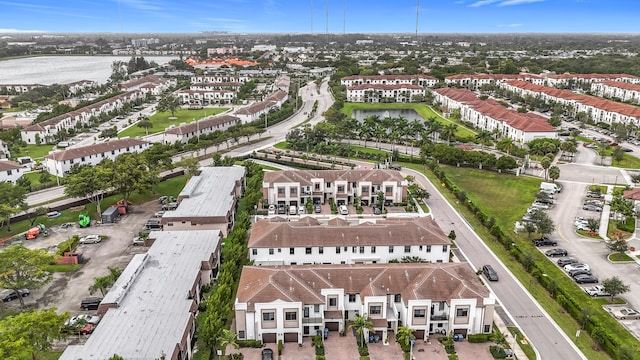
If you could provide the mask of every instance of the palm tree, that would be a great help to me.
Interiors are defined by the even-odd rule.
[[[449,145],[451,141],[451,137],[455,135],[457,128],[457,124],[450,123],[452,124],[445,125],[440,132],[440,133],[443,137],[448,139],[447,140],[447,141]]]
[[[510,154],[510,152],[514,145],[513,139],[509,137],[508,137],[501,139],[499,143],[501,148],[506,150],[507,154],[511,155]]]
[[[490,131],[486,130],[481,130],[476,136],[475,138],[481,142],[481,149],[484,149],[484,147],[488,141],[490,141],[492,138],[492,134]]]
[[[411,339],[415,339],[414,330],[411,329],[403,325],[398,327],[396,334],[396,340],[400,345],[404,352],[409,352],[411,345]]]
[[[222,358],[225,358],[225,354],[227,345],[230,345],[237,349],[239,348],[239,344],[237,342],[237,335],[236,333],[232,333],[231,331],[227,329],[223,329],[221,334],[218,338],[220,349],[222,353]]]
[[[353,321],[349,324],[347,329],[355,329],[358,336],[358,346],[363,346],[365,343],[365,329],[370,331],[374,331],[373,324],[370,318],[366,314],[362,315],[356,314]]]

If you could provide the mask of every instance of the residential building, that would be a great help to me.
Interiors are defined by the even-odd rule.
[[[177,85],[177,80],[173,78],[164,78],[157,75],[148,75],[143,77],[125,82],[120,85],[120,86],[123,91],[140,91],[145,95],[149,93],[155,96],[160,96],[164,92],[168,90],[172,87]]]
[[[620,82],[624,82],[634,84],[640,84],[640,77],[624,74],[574,74],[567,73],[563,74],[559,74],[549,75],[546,79],[545,83],[540,85],[545,85],[554,87],[571,88],[584,86],[588,86],[591,84],[608,80]]]
[[[165,129],[163,141],[166,144],[172,144],[178,142],[185,144],[192,138],[218,131],[224,131],[233,126],[241,123],[240,119],[234,116],[228,115],[219,115],[215,116],[210,116],[201,120],[197,120],[193,122],[172,127]]]
[[[0,141],[0,160],[3,159],[9,159],[10,157],[10,153],[9,149],[8,144],[1,140]]]
[[[501,82],[509,80],[517,80],[528,81],[535,84],[542,85],[544,82],[544,78],[538,75],[525,73],[521,74],[459,74],[446,77],[444,82],[449,86],[455,85],[472,90],[478,90],[486,85],[494,85]]]
[[[632,83],[618,81],[606,80],[605,81],[597,82],[591,84],[591,93],[599,97],[614,98],[618,99],[623,102],[629,102],[635,104],[640,104],[640,85]]]
[[[264,100],[239,109],[233,114],[240,118],[243,124],[252,122],[260,119],[262,115],[266,115],[273,109],[277,109],[283,105],[288,99],[288,93],[279,89],[272,93]]]
[[[0,182],[6,182],[15,183],[28,169],[22,165],[16,162],[5,159],[0,159]]]
[[[99,305],[98,314],[103,315],[100,323],[84,344],[67,346],[60,359],[65,360],[90,359],[109,359],[116,353],[126,359],[159,359],[165,356],[167,360],[183,360],[192,358],[195,328],[195,319],[202,296],[201,288],[217,276],[220,262],[221,232],[213,230],[189,231],[153,232],[149,236],[153,243],[146,254],[136,254]]]
[[[375,103],[389,101],[399,103],[405,103],[415,101],[416,97],[424,98],[425,94],[425,88],[419,85],[404,84],[390,85],[368,84],[363,84],[347,87],[346,96],[347,102],[356,102]]]
[[[451,333],[465,335],[492,332],[495,301],[467,263],[401,263],[395,264],[341,265],[245,266],[242,272],[234,305],[235,315],[235,329],[240,340],[257,339],[269,344],[279,341],[301,343],[303,337],[316,335],[319,330],[340,331],[346,329],[346,322],[353,319],[358,314],[369,317],[373,324],[374,331],[365,330],[365,337],[374,336],[385,340],[389,331],[395,332],[401,324],[413,330],[417,340],[427,340],[431,334],[446,334]]]
[[[376,203],[381,192],[385,201],[396,203],[402,202],[406,199],[408,182],[398,171],[392,170],[375,169],[371,170],[290,170],[266,172],[263,179],[263,197],[268,204],[303,205],[309,202],[325,204],[329,199],[334,199],[336,205],[352,204],[357,196],[360,200],[362,205],[370,205]]]
[[[235,212],[237,201],[242,195],[246,187],[246,168],[237,166],[229,167],[204,167],[200,169],[198,174],[190,178],[188,182],[178,196],[178,205],[176,210],[165,212],[161,219],[164,231],[189,230],[219,230],[225,237],[235,222]]]
[[[350,76],[344,77],[341,80],[341,85],[348,87],[367,84],[374,85],[419,85],[423,87],[432,87],[438,83],[438,79],[434,77],[426,75],[354,75]]]
[[[515,143],[523,144],[537,138],[557,138],[557,130],[549,124],[547,118],[533,113],[521,113],[503,106],[493,99],[481,100],[470,90],[455,88],[440,88],[434,90],[434,99],[444,106],[449,105],[460,110],[461,121],[473,123],[474,127],[496,133],[505,138],[511,138]]]
[[[276,217],[255,221],[248,243],[249,259],[256,265],[337,264],[365,264],[386,263],[404,258],[420,259],[425,262],[448,262],[451,242],[431,217],[418,217],[411,219],[368,219],[352,224],[341,218],[334,218],[321,224],[318,219],[307,216],[297,220]]]
[[[192,76],[190,80],[192,86],[201,84],[218,83],[244,83],[249,80],[248,76],[242,75],[233,74],[225,72],[220,72],[218,73]]]
[[[68,88],[69,93],[73,94],[77,94],[78,92],[86,90],[91,89],[97,86],[99,84],[95,81],[91,80],[82,80],[78,81],[65,84]]]
[[[11,95],[23,93],[27,92],[39,87],[43,87],[46,85],[38,84],[0,84],[0,94],[6,94]]]
[[[119,139],[115,139],[100,143],[53,152],[45,156],[43,165],[46,170],[53,175],[60,177],[64,177],[74,164],[79,166],[88,165],[92,166],[100,163],[105,159],[115,160],[120,155],[124,153],[139,153],[150,147],[150,143],[142,140],[129,138],[123,138]]]
[[[180,99],[183,104],[187,104],[191,106],[204,106],[214,104],[228,104],[233,103],[237,95],[237,91],[233,90],[216,90],[205,89],[201,90],[182,90],[175,93]]]
[[[275,51],[276,49],[276,45],[257,44],[251,48],[251,52],[262,51]]]

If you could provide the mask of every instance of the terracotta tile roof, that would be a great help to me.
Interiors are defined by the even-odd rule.
[[[237,293],[237,303],[247,303],[248,311],[253,311],[256,303],[265,303],[280,299],[286,301],[300,301],[306,304],[321,304],[325,302],[320,290],[330,288],[344,289],[345,294],[358,294],[362,297],[401,294],[405,305],[409,300],[428,299],[450,303],[452,299],[463,299],[475,298],[482,304],[484,298],[489,297],[489,291],[483,286],[478,277],[466,263],[400,263],[402,264],[332,265],[302,265],[266,267],[245,266],[242,272]]]
[[[274,92],[267,97],[266,101],[272,101],[277,102],[282,100],[286,98],[287,94],[285,91],[282,90],[278,90]]]
[[[248,242],[248,248],[279,248],[325,246],[353,246],[426,245],[450,245],[450,241],[433,219],[426,217],[421,218],[397,220],[391,221],[380,221],[375,224],[368,222],[357,225],[350,225],[341,219],[331,222],[326,225],[320,225],[315,222],[307,220],[302,222],[293,221],[287,222],[260,220],[254,224]]]
[[[626,190],[623,193],[623,197],[626,199],[636,200],[640,200],[640,188],[632,188],[634,189]]]
[[[425,75],[370,75],[366,76],[360,75],[353,75],[351,76],[347,76],[342,78],[341,80],[388,80],[393,81],[400,80],[411,81],[421,79],[433,80],[437,80],[437,78],[431,76]]]
[[[636,76],[625,74],[575,74],[566,73],[562,74],[552,75],[548,78],[557,79],[618,79],[622,78],[633,79],[638,79],[638,77]]]
[[[365,90],[369,89],[384,90],[401,90],[405,89],[414,90],[424,90],[424,87],[420,85],[410,84],[362,84],[360,85],[349,86],[348,90]]]
[[[312,179],[323,179],[324,182],[334,182],[337,180],[344,180],[348,182],[354,182],[369,181],[375,184],[380,184],[385,181],[394,181],[401,182],[405,180],[398,171],[392,170],[374,169],[376,170],[289,170],[268,172],[264,174],[263,182],[267,183],[288,182],[298,182],[302,185],[312,185]]]
[[[258,102],[242,108],[238,110],[235,112],[236,114],[247,115],[258,113],[274,105],[275,101],[270,101],[266,100],[264,101]]]
[[[24,167],[20,164],[16,162],[8,160],[0,160],[0,171],[14,170],[15,169],[21,168]]]
[[[542,77],[534,74],[480,74],[460,74],[449,76],[444,79],[449,80],[462,80],[466,79],[489,80],[495,80],[522,79],[539,79]]]
[[[638,91],[640,92],[640,85],[619,81],[609,80],[605,80],[598,83],[599,84],[608,85],[606,86],[614,87],[627,90]]]
[[[167,134],[174,134],[179,135],[195,133],[200,129],[205,129],[212,128],[216,125],[220,125],[230,123],[235,123],[240,121],[240,119],[234,116],[228,115],[220,115],[216,116],[213,116],[200,120],[168,129],[164,132]]]
[[[446,88],[439,88],[432,91],[455,101],[462,102],[468,102],[472,101],[479,100],[476,94],[471,91],[466,89]]]
[[[136,139],[128,138],[121,139],[115,139],[102,143],[86,146],[68,149],[61,151],[57,151],[51,154],[45,156],[45,158],[61,161],[80,158],[86,156],[94,155],[111,151],[140,145],[149,144],[148,142]]]

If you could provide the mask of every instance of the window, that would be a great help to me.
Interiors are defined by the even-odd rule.
[[[314,311],[315,313],[319,313],[320,311],[320,306],[319,304],[315,304],[314,307]]]
[[[468,315],[468,309],[466,308],[460,308],[456,310],[456,316],[461,317],[467,317]]]
[[[333,297],[331,298],[329,298],[329,306],[332,307],[333,307],[337,306],[337,298]]]
[[[376,246],[371,246],[371,253],[376,253]]]
[[[426,310],[424,309],[414,309],[414,317],[417,318],[425,318],[426,316]]]
[[[252,249],[252,253],[253,255],[257,255],[257,249]]]
[[[348,297],[348,302],[351,303],[355,303],[356,301],[356,294],[349,294]]]
[[[320,184],[316,183],[315,185],[314,183],[314,190],[320,190]]]
[[[295,248],[291,247],[290,250],[289,249],[291,255],[294,255],[295,253]]]
[[[380,315],[381,313],[381,306],[377,305],[373,306],[370,306],[370,314],[373,315]]]
[[[397,303],[401,302],[401,294],[395,294],[394,297],[394,302]]]
[[[404,246],[404,252],[406,253],[410,253],[411,251],[411,246]]]
[[[244,339],[245,337],[245,332],[244,330],[240,330],[238,333],[238,338],[240,339]]]
[[[491,326],[489,325],[484,325],[484,332],[487,333],[491,332]]]
[[[304,318],[308,318],[309,316],[310,309],[307,307],[305,307],[303,311],[303,316]]]
[[[319,249],[319,254],[323,254],[324,252],[323,247],[319,247],[318,251]]]
[[[306,248],[305,249],[305,254],[312,254],[312,248],[308,247]]]
[[[367,186],[362,186],[361,189],[361,193],[366,194],[370,193],[369,192],[369,187]]]
[[[340,193],[346,192],[345,191],[345,187],[343,185],[339,185],[337,188],[337,192]]]
[[[389,253],[393,253],[394,251],[394,246],[389,246],[389,250],[388,251]]]
[[[341,247],[337,246],[339,247],[336,247],[335,252],[336,250],[336,254],[340,254],[341,252]]]
[[[8,170],[7,173],[7,175],[12,175],[12,171],[10,170]]]
[[[357,248],[358,247],[354,246],[352,248],[352,253],[356,253],[357,252]]]
[[[285,312],[285,320],[289,321],[293,321],[297,320],[297,313],[295,312]]]
[[[359,253],[362,253],[360,254],[364,253],[365,246],[364,248],[364,246],[360,246],[359,249]]]
[[[326,188],[331,188],[331,183],[326,183]]]
[[[431,252],[431,245],[427,245],[426,248],[426,252],[429,252],[427,253]]]
[[[293,196],[297,196],[297,188],[290,188],[290,195]]]
[[[274,249],[269,249],[269,255],[274,255]]]
[[[275,317],[274,312],[264,312],[263,315],[263,321],[274,321],[275,319]]]
[[[279,187],[277,190],[278,195],[280,196],[284,196],[285,194],[285,188],[283,187]]]
[[[448,246],[447,245],[443,245],[443,253],[446,253],[448,250]]]
[[[393,187],[391,186],[386,186],[385,189],[385,193],[387,193],[388,194],[393,192]]]

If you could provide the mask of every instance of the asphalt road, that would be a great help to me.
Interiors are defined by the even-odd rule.
[[[467,259],[476,270],[486,264],[491,264],[498,273],[500,280],[486,284],[495,294],[514,322],[518,325],[537,351],[539,359],[587,359],[581,352],[523,287],[519,282],[491,251],[477,235],[462,216],[447,202],[437,188],[423,174],[404,168],[403,172],[413,176],[430,193],[430,197],[427,201],[435,220],[445,233],[455,230],[457,236],[456,243]]]

